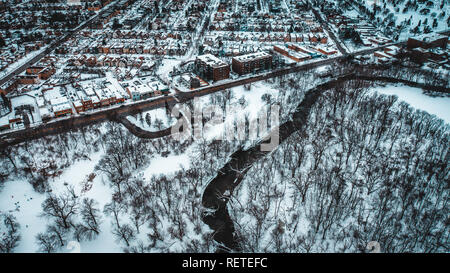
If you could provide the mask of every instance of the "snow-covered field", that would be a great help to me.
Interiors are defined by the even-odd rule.
[[[383,87],[377,87],[372,89],[379,93],[387,95],[393,95],[398,96],[399,100],[404,101],[416,109],[424,111],[443,119],[446,123],[450,123],[450,97],[432,97],[427,95],[423,93],[422,89],[401,85],[390,85]]]
[[[6,182],[0,194],[0,212],[11,212],[17,219],[21,226],[20,233],[22,238],[18,246],[14,251],[22,253],[38,252],[38,248],[35,238],[37,234],[46,230],[46,226],[49,222],[45,217],[41,217],[42,209],[41,205],[47,195],[35,192],[30,184],[24,180],[20,179]],[[111,200],[111,191],[109,187],[102,182],[101,176],[96,176],[92,183],[92,187],[87,191],[83,192],[83,181],[87,175],[94,172],[94,168],[102,155],[102,151],[91,155],[91,160],[84,160],[77,162],[64,171],[61,176],[55,179],[50,182],[52,193],[59,194],[65,191],[68,185],[74,186],[76,194],[82,197],[87,197],[94,198],[99,204],[102,207]],[[103,232],[93,241],[81,242],[81,252],[121,252],[121,247],[114,243],[115,239],[110,231],[110,220],[103,221],[100,228]],[[68,249],[62,248],[61,252],[68,252]]]
[[[374,3],[376,3],[378,10],[376,17],[378,22],[385,26],[389,25],[400,28],[399,35],[399,40],[406,39],[414,33],[417,33],[438,32],[448,30],[450,26],[449,23],[448,18],[450,10],[449,1],[444,0],[426,1],[417,1],[401,0],[397,1],[383,0],[355,0],[372,12],[373,11]],[[414,30],[417,26],[417,32]]]
[[[146,179],[150,179],[152,175],[158,175],[168,173],[173,173],[182,169],[189,169],[190,165],[189,152],[188,150],[187,152],[179,155],[174,155],[172,154],[166,157],[158,155],[153,158],[152,159],[149,167],[143,170],[143,177]]]

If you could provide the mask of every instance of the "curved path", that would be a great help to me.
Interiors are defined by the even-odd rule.
[[[117,122],[121,124],[126,128],[128,129],[128,131],[137,137],[147,139],[152,139],[159,138],[171,135],[172,127],[169,127],[165,129],[158,131],[148,131],[141,128],[133,123],[125,117],[115,117],[110,120]]]

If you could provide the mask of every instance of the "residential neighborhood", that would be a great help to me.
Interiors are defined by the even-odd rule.
[[[333,7],[332,2],[325,2],[317,18],[309,1],[266,1],[170,1],[166,3],[154,0],[137,1],[133,0],[120,0],[121,9],[110,10],[95,19],[87,26],[69,38],[24,71],[0,85],[1,92],[16,97],[29,95],[44,103],[34,105],[37,116],[42,112],[45,118],[26,122],[13,111],[0,119],[0,126],[3,130],[27,127],[56,118],[73,115],[118,104],[153,98],[186,89],[191,90],[225,80],[247,75],[267,72],[277,68],[341,56],[372,48],[383,47],[371,54],[357,56],[358,60],[369,59],[374,62],[384,64],[394,61],[397,55],[406,52],[413,53],[415,59],[435,69],[449,69],[448,35],[428,34],[409,37],[406,44],[386,37],[355,10],[342,13]],[[23,60],[44,49],[53,38],[74,27],[108,5],[112,1],[88,1],[76,3],[51,3],[43,2],[19,4],[12,14],[5,6],[2,12],[13,18],[23,18],[15,23],[5,16],[0,34],[6,46],[0,47],[3,75]],[[58,88],[52,99],[62,98],[51,103],[46,94]],[[190,60],[194,61],[188,70],[180,65]],[[163,67],[170,59],[179,64]],[[347,39],[347,35],[357,36],[357,43],[353,40]],[[182,86],[177,85],[183,77],[188,78]],[[154,81],[146,82],[145,77],[152,77]],[[49,21],[45,21],[41,13],[47,15]]]

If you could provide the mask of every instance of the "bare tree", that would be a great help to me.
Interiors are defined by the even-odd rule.
[[[98,204],[94,199],[88,198],[84,198],[82,202],[80,213],[82,220],[80,224],[76,225],[75,234],[74,234],[78,241],[85,240],[91,240],[95,238],[95,237],[99,235],[100,231],[99,227],[101,219],[100,210],[97,208]]]
[[[53,235],[46,233],[38,233],[36,237],[37,244],[39,245],[39,249],[40,251],[50,253],[55,252],[55,251],[58,247],[58,240],[55,235]]]
[[[57,225],[59,225],[66,229],[69,229],[74,226],[73,219],[74,215],[77,213],[78,205],[78,197],[75,195],[73,187],[69,187],[67,191],[62,194],[61,196],[57,196],[51,193],[47,198],[42,204],[42,216],[53,218],[55,219]]]
[[[135,238],[135,233],[132,227],[128,224],[124,224],[119,227],[115,227],[111,232],[119,238],[119,240],[123,240],[127,246],[128,247],[130,246],[130,242]]]
[[[19,228],[20,230],[20,225],[17,221],[16,217],[8,213],[0,214],[0,252],[4,253],[8,253],[13,252],[13,249],[17,246],[20,239]]]
[[[67,229],[66,229],[61,226],[57,224],[54,224],[47,227],[47,234],[52,237],[56,238],[62,248],[66,243],[66,239]]]

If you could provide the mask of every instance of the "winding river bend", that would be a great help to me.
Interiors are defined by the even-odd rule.
[[[232,195],[234,189],[238,186],[253,163],[267,155],[269,152],[261,152],[261,142],[247,150],[240,149],[232,154],[229,161],[218,172],[217,176],[211,180],[205,189],[202,198],[202,204],[205,209],[202,216],[203,221],[214,231],[214,239],[219,245],[217,252],[221,252],[240,251],[239,243],[234,235],[234,224],[228,212],[227,204],[229,199],[223,195],[228,191]],[[365,81],[376,81],[394,83],[402,83],[414,87],[418,87],[427,90],[445,93],[449,93],[449,88],[440,86],[431,86],[404,80],[398,80],[387,77],[361,76],[355,76],[355,74],[348,74],[331,81],[321,84],[305,93],[305,97],[297,107],[293,115],[291,120],[286,122],[279,126],[279,143],[281,143],[294,133],[301,130],[307,121],[312,108],[322,92],[346,81],[354,79],[361,79]]]
[[[234,225],[229,215],[227,207],[228,199],[222,197],[227,190],[232,194],[235,187],[239,185],[247,171],[255,161],[265,156],[269,153],[261,151],[261,143],[246,150],[239,150],[232,154],[228,163],[219,170],[217,175],[208,185],[205,189],[202,198],[202,204],[206,209],[202,216],[203,221],[212,229],[215,230],[214,237],[215,241],[222,246],[218,248],[218,252],[239,251],[239,245],[234,236]],[[291,120],[284,123],[273,130],[278,130],[280,143],[282,142],[295,132],[301,130],[309,116],[310,110],[324,90],[325,91],[342,82],[352,78],[352,75],[347,75],[322,84],[306,92],[304,99],[297,107]]]
[[[261,150],[261,142],[247,150],[240,149],[232,154],[229,161],[219,170],[217,175],[211,180],[205,189],[202,196],[202,204],[204,208],[202,219],[204,223],[214,230],[214,239],[219,245],[217,252],[221,252],[240,251],[239,243],[234,235],[234,224],[228,212],[228,197],[224,196],[224,192],[229,192],[231,196],[236,186],[238,186],[253,163],[269,154]],[[368,82],[400,83],[413,87],[417,87],[425,90],[443,93],[450,93],[449,88],[442,86],[433,86],[401,79],[368,75],[358,75],[351,73],[319,85],[305,92],[305,96],[292,115],[292,119],[284,123],[273,130],[278,130],[280,143],[285,140],[294,133],[302,129],[309,117],[310,110],[323,92],[346,81],[358,79]],[[151,132],[142,129],[131,122],[123,116],[116,116],[109,119],[121,124],[137,137],[147,139],[154,139],[171,135],[172,127],[167,128],[160,131]]]
[[[225,191],[232,194],[235,187],[239,185],[248,170],[254,162],[266,156],[269,152],[262,152],[260,143],[247,150],[240,149],[232,154],[228,163],[219,170],[217,176],[212,179],[204,190],[202,198],[202,204],[204,208],[202,219],[210,228],[214,230],[214,240],[219,243],[218,252],[240,251],[239,244],[234,235],[234,224],[230,217],[227,206],[228,198],[224,196]],[[399,83],[432,91],[443,93],[450,93],[449,88],[441,86],[432,86],[405,80],[388,77],[383,77],[367,75],[356,75],[351,73],[319,85],[307,91],[302,101],[297,107],[291,119],[274,129],[279,131],[279,139],[280,143],[287,139],[290,135],[302,129],[308,119],[310,111],[319,97],[325,91],[333,87],[346,81],[358,79],[371,82]],[[110,119],[122,124],[134,135],[140,138],[150,139],[154,139],[171,135],[171,127],[159,131],[153,132],[147,131],[140,128],[128,120],[123,116],[117,116]]]

